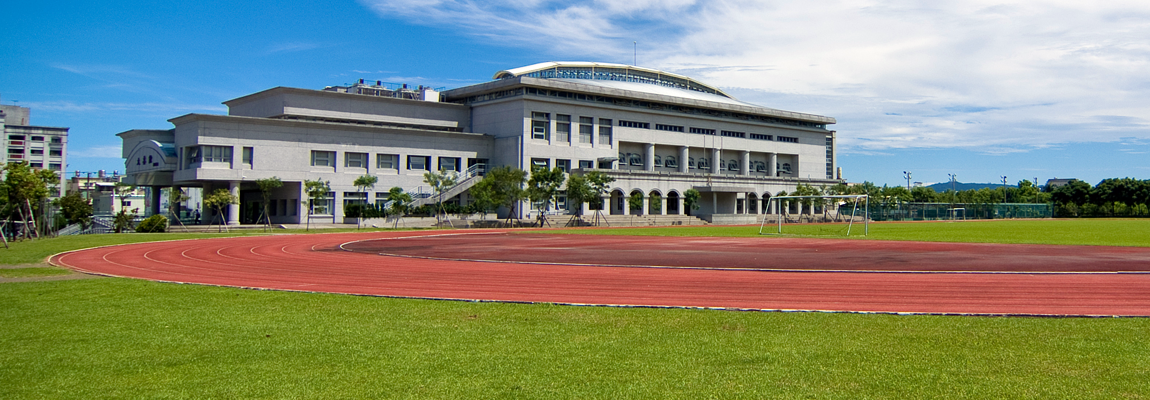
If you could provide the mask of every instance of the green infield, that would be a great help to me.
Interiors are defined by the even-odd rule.
[[[991,318],[846,314],[737,312],[705,310],[585,307],[416,300],[249,290],[107,278],[92,280],[0,284],[0,347],[0,398],[194,397],[199,398],[765,398],[1145,398],[1150,395],[1150,348],[1145,342],[1150,319]]]
[[[72,271],[67,269],[51,267],[30,267],[28,268],[4,268],[0,269],[0,277],[7,278],[16,278],[37,277],[52,276],[67,275],[72,273]]]
[[[886,222],[869,224],[869,234],[864,237],[862,224],[856,223],[851,229],[851,238],[881,240],[959,242],[1080,245],[1136,246],[1143,247],[1150,246],[1150,219],[1049,219],[1045,220],[993,220],[950,222]],[[760,228],[756,226],[691,226],[558,230],[557,233],[663,236],[758,237]],[[814,236],[829,238],[845,238],[846,224],[788,224],[783,227],[784,237]],[[777,226],[767,225],[764,237],[776,236]]]

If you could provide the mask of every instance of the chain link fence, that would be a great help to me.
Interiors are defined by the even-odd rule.
[[[1053,208],[1051,204],[1004,203],[988,204],[937,203],[871,203],[870,208],[871,221],[913,221],[936,220],[991,219],[1053,218]]]

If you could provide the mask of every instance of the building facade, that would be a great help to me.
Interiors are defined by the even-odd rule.
[[[614,178],[603,213],[684,214],[683,195],[690,188],[701,192],[701,208],[691,214],[716,222],[753,222],[755,214],[767,213],[764,200],[782,191],[793,191],[799,183],[821,186],[841,182],[835,175],[835,132],[826,128],[834,118],[766,108],[738,101],[716,88],[683,76],[640,67],[588,62],[541,63],[496,73],[491,82],[448,90],[362,82],[353,85],[315,90],[278,87],[228,101],[229,115],[190,114],[171,119],[172,130],[133,130],[121,133],[127,174],[136,185],[203,187],[205,193],[224,187],[242,200],[227,211],[226,221],[233,224],[255,222],[262,199],[254,180],[278,176],[285,184],[273,193],[269,208],[272,223],[301,223],[307,215],[304,180],[330,181],[329,199],[310,205],[312,216],[340,223],[344,204],[384,202],[389,188],[400,187],[417,195],[428,192],[422,174],[435,170],[478,173],[495,166],[560,168],[571,174],[597,170]],[[362,192],[351,183],[364,174],[378,177],[375,189]],[[457,188],[454,201],[469,202],[466,185]],[[642,209],[630,209],[629,197],[643,196]],[[557,213],[587,205],[568,204],[561,197]]]
[[[66,187],[66,179],[63,175],[63,171],[67,164],[67,141],[69,128],[34,126],[30,125],[30,109],[25,107],[0,105],[0,129],[4,134],[6,151],[0,155],[0,165],[17,162],[27,162],[32,169],[50,169],[60,175],[60,183],[50,191],[50,197],[55,198],[62,196]]]

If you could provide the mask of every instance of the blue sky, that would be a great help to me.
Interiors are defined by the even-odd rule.
[[[945,182],[951,172],[962,182],[993,182],[1074,177],[1093,183],[1108,177],[1150,178],[1150,19],[1150,3],[1113,1],[1098,5],[1075,1],[1009,2],[855,1],[795,2],[759,1],[512,1],[506,2],[365,0],[338,2],[56,2],[20,2],[7,6],[0,57],[0,103],[32,107],[32,124],[71,127],[68,171],[123,170],[116,133],[135,128],[169,129],[168,119],[188,113],[226,113],[223,101],[276,86],[311,88],[345,84],[359,78],[450,88],[487,81],[496,71],[546,61],[596,61],[632,64],[636,44],[638,65],[684,74],[720,87],[741,100],[774,108],[832,116],[838,119],[840,163],[848,180],[905,185],[902,171],[912,171],[915,182]]]

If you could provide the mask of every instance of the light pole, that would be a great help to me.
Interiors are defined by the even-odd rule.
[[[911,182],[912,173],[908,171],[903,171],[905,179],[907,180],[907,185],[908,193],[911,189],[911,185],[910,180]]]
[[[1006,185],[1007,185],[1007,176],[1001,176],[1003,184],[1004,194],[1004,203],[1007,203],[1008,197],[1008,193]]]
[[[954,174],[948,174],[949,177],[952,184],[952,203],[956,202],[957,193],[956,190],[956,175]]]

